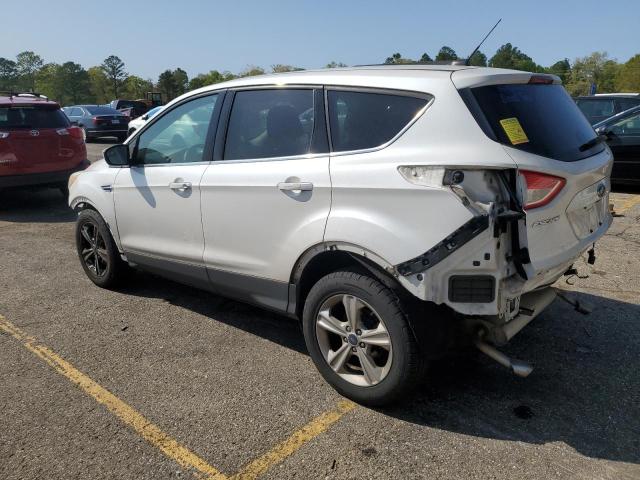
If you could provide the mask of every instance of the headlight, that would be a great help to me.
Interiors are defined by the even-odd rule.
[[[71,189],[72,185],[76,182],[81,172],[75,172],[70,175],[68,182],[68,188]]]

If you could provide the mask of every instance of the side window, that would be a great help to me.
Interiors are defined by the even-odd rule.
[[[262,90],[238,91],[235,96],[228,125],[224,157],[225,160],[266,158],[299,155],[309,153],[310,149],[314,124],[313,89],[270,89]]]
[[[640,99],[628,98],[619,98],[618,100],[617,98],[618,107],[618,111],[622,112],[638,105],[640,105]]]
[[[191,100],[171,110],[161,117],[139,136],[137,143],[136,163],[141,164],[186,163],[203,161],[204,149],[210,123],[218,96],[217,94]]]
[[[640,136],[640,113],[629,117],[625,119],[618,122],[611,126],[610,131],[616,135],[623,136]]]
[[[428,99],[408,96],[366,92],[345,91],[331,90],[328,94],[328,108],[333,151],[347,151],[371,148],[382,145],[397,135],[428,103]]]

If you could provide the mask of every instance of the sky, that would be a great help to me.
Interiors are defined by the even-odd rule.
[[[305,68],[321,68],[332,60],[350,65],[380,63],[397,51],[405,57],[418,58],[426,51],[433,58],[442,45],[449,45],[462,57],[467,56],[499,18],[504,19],[481,49],[489,57],[504,43],[510,42],[543,66],[548,66],[566,57],[572,60],[595,51],[603,51],[622,62],[640,52],[640,0],[620,0],[611,3],[587,0],[490,1],[317,0],[210,1],[202,0],[112,0],[107,1],[29,0],[28,9],[20,2],[9,2],[2,6],[2,27],[0,31],[0,57],[14,58],[20,51],[33,50],[49,62],[75,61],[87,68],[101,63],[109,55],[117,55],[123,60],[129,73],[156,80],[161,71],[181,67],[191,76],[213,70],[239,72],[252,64],[268,69],[275,64],[287,64]]]

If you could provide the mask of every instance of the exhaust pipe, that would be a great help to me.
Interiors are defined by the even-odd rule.
[[[475,345],[480,351],[500,364],[511,370],[513,374],[523,378],[527,377],[533,370],[532,366],[526,362],[511,358],[496,349],[487,343],[477,338]]]

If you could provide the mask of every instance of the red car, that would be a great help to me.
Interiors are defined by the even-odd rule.
[[[72,125],[57,103],[37,94],[10,94],[6,96],[0,96],[0,188],[37,185],[58,187],[63,193],[67,193],[67,184],[70,174],[76,171],[85,169],[89,164],[81,129]]]

